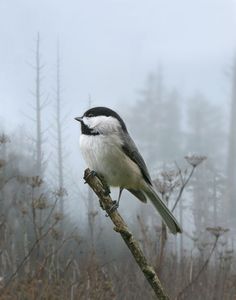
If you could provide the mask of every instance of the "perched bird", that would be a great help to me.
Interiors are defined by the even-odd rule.
[[[86,111],[82,117],[74,118],[81,123],[81,127],[80,146],[82,154],[89,168],[96,172],[97,175],[102,177],[109,186],[120,188],[119,196],[117,205],[118,207],[121,194],[123,189],[126,189],[143,202],[147,202],[148,197],[158,211],[165,223],[173,234],[182,232],[181,228],[173,215],[165,204],[157,194],[152,185],[151,179],[145,163],[134,142],[128,133],[126,125],[120,116],[114,111],[105,107],[95,107]]]

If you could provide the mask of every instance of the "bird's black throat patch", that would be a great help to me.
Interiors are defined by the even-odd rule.
[[[89,128],[87,125],[82,122],[81,123],[81,133],[85,135],[90,135],[95,136],[101,134],[98,132],[94,131],[94,129]]]

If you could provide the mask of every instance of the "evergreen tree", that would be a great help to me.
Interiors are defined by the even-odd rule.
[[[236,195],[236,117],[235,119],[236,113],[236,58],[235,60],[233,71],[232,90],[231,98],[230,117],[229,142],[228,147],[227,168],[227,172],[228,182],[227,187],[228,193],[227,198],[228,196],[228,210],[232,220],[236,224],[235,219],[236,203],[235,199]]]
[[[146,88],[140,93],[141,97],[131,109],[133,115],[127,116],[131,126],[129,127],[133,130],[130,132],[134,135],[135,139],[140,146],[139,148],[145,157],[148,165],[152,167],[156,166],[161,162],[172,162],[181,155],[181,112],[179,102],[179,96],[176,90],[169,92],[166,91],[163,83],[163,77],[160,69],[156,74],[151,74],[149,75]]]
[[[192,207],[194,223],[198,234],[202,231],[204,231],[207,226],[215,226],[214,216],[218,218],[218,211],[219,205],[217,204],[218,200],[215,189],[216,168],[222,169],[223,154],[225,150],[223,146],[224,144],[224,137],[223,114],[222,110],[217,106],[210,103],[201,93],[197,93],[188,104],[187,113],[187,120],[188,130],[186,136],[186,152],[193,152],[198,154],[207,156],[207,161],[196,171],[192,185],[193,191],[193,200]]]
[[[221,108],[217,106],[210,103],[201,93],[198,93],[189,101],[187,111],[187,123],[188,129],[186,137],[186,152],[196,152],[207,156],[208,160],[214,159],[216,164],[220,162],[222,165],[223,154],[225,153],[224,142],[225,135],[224,134],[224,130],[223,113]]]

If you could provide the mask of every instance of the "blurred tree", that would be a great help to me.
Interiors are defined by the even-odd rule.
[[[164,88],[163,86],[162,73],[159,69],[158,74],[150,73],[147,80],[146,88],[140,92],[140,98],[132,108],[131,111],[133,112],[128,117],[129,121],[131,124],[132,131],[135,136],[135,140],[139,141],[141,152],[145,153],[145,157],[148,165],[153,161],[153,157],[159,158],[159,150],[157,149],[158,141],[158,135],[157,135],[162,123],[163,113],[162,107]]]
[[[211,174],[209,170],[206,162],[197,169],[194,177],[192,182],[193,200],[191,208],[193,215],[193,219],[195,227],[196,235],[200,235],[202,231],[204,231],[207,226],[213,225],[211,221],[212,221],[212,215],[213,207],[212,198],[210,201],[210,195],[209,189],[211,182]]]
[[[218,165],[222,170],[222,165],[223,155],[226,149],[221,145],[224,145],[224,132],[223,113],[220,107],[212,104],[200,93],[198,93],[188,102],[187,113],[187,118],[188,130],[186,136],[186,152],[192,152],[208,156],[207,162],[202,165],[195,174],[192,186],[193,188],[193,203],[192,205],[193,217],[197,233],[198,234],[208,226],[210,225],[214,226],[213,214],[214,208],[215,206],[215,216],[217,215],[216,206],[216,199],[213,194],[213,180],[216,173],[215,169]]]
[[[181,113],[182,108],[180,105],[181,97],[176,89],[172,89],[167,95],[164,104],[164,117],[162,127],[159,134],[160,136],[161,157],[163,157],[164,161],[172,162],[185,154],[184,151],[183,135],[182,130],[182,111]]]
[[[210,160],[214,159],[217,164],[222,164],[223,155],[226,150],[223,145],[224,145],[224,124],[223,113],[222,108],[212,104],[200,93],[196,93],[194,97],[188,102],[187,111],[187,129],[188,127],[186,138],[186,152],[195,152],[206,155]]]
[[[41,104],[41,72],[42,66],[40,60],[40,39],[39,32],[37,36],[36,55],[36,64],[35,68],[36,72],[36,84],[35,88],[36,88],[35,94],[36,106],[36,168],[37,174],[38,176],[42,176],[42,143],[41,114],[42,107]]]
[[[1,170],[0,175],[0,211],[2,211],[2,205],[5,201],[5,192],[4,187],[6,179],[6,169],[5,167],[7,159],[7,143],[9,142],[9,138],[4,134],[2,133],[0,136],[0,172]]]
[[[131,108],[132,113],[127,117],[131,124],[132,132],[140,147],[141,152],[143,152],[148,165],[154,167],[159,162],[172,162],[173,160],[181,155],[181,115],[179,96],[177,90],[167,91],[166,90],[163,83],[163,77],[162,70],[160,67],[156,73],[151,73],[148,78],[146,88],[140,93],[141,99],[137,101],[135,105]]]
[[[229,139],[228,152],[227,169],[228,185],[227,183],[228,196],[227,194],[229,204],[228,205],[228,211],[231,218],[231,221],[236,225],[235,219],[236,203],[235,198],[236,200],[236,116],[236,62],[236,58],[235,60],[233,69],[232,88],[231,98],[230,117]]]
[[[62,129],[63,123],[61,109],[61,101],[62,103],[61,94],[61,67],[60,54],[59,43],[58,41],[57,50],[57,62],[56,83],[56,128],[57,150],[57,163],[58,171],[57,188],[59,192],[59,199],[60,213],[64,215],[64,199],[66,192],[65,194],[64,177],[64,158],[62,142],[63,137],[62,134]]]
[[[41,61],[40,46],[40,36],[38,32],[37,37],[36,43],[35,60],[35,64],[31,65],[35,73],[35,90],[31,92],[35,101],[35,105],[30,105],[33,109],[35,113],[35,118],[30,116],[29,119],[33,121],[36,125],[36,133],[31,139],[35,145],[33,154],[35,161],[35,169],[34,171],[36,176],[43,177],[45,162],[43,158],[43,136],[44,132],[42,128],[42,110],[46,107],[48,103],[47,99],[43,101],[42,96],[43,98],[42,85],[42,70],[44,66]]]

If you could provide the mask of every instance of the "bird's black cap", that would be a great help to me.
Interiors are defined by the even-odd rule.
[[[121,117],[114,111],[113,110],[106,107],[93,107],[85,112],[83,116],[88,117],[105,116],[109,117],[113,117],[117,119],[120,123],[122,128],[126,133],[127,131],[127,129],[125,124]],[[78,120],[76,117],[76,120],[80,121],[78,117]]]

